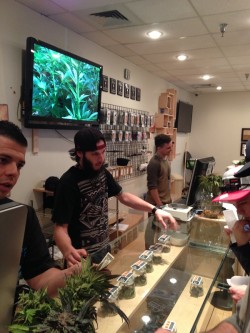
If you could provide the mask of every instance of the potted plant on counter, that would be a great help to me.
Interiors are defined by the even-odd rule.
[[[222,205],[219,203],[214,203],[213,204],[212,199],[220,194],[222,185],[223,185],[222,180],[222,176],[213,174],[210,174],[206,176],[202,174],[199,178],[200,202],[201,209],[203,209],[203,216],[208,218],[212,218],[216,219],[221,217],[222,215]]]
[[[109,293],[109,289],[114,287],[109,281],[117,276],[109,275],[97,270],[92,265],[88,259],[82,262],[82,269],[80,273],[66,278],[66,286],[58,291],[58,298],[52,299],[48,297],[46,290],[35,291],[30,289],[28,293],[22,293],[19,300],[12,324],[8,327],[9,333],[20,333],[24,332],[29,333],[33,332],[40,333],[95,333],[97,324],[97,311],[95,305],[98,301],[111,308],[116,312],[128,323],[128,318],[114,303],[110,304],[108,300]]]

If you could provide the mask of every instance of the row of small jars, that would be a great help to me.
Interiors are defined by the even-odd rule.
[[[144,286],[147,282],[147,278],[146,273],[150,273],[154,271],[153,265],[162,264],[163,262],[162,257],[162,253],[166,253],[170,251],[170,236],[166,235],[161,235],[158,240],[160,242],[150,246],[149,250],[145,250],[139,257],[138,261],[131,265],[131,270],[125,272],[119,276],[117,280],[119,284],[109,290],[110,294],[108,298],[109,303],[118,305],[118,299],[131,299],[135,297],[135,286]],[[112,310],[112,306],[109,308],[107,305],[103,304],[101,310],[102,315],[107,316],[111,316],[116,314],[116,312]]]

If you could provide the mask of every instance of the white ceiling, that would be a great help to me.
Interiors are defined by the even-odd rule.
[[[134,1],[116,0],[17,0],[16,1],[46,16],[140,67],[168,81],[173,84],[190,92],[215,92],[217,84],[222,86],[222,91],[245,91],[250,90],[250,46],[250,0],[140,0]],[[109,11],[118,10],[127,19],[107,18],[90,14]],[[160,40],[149,40],[145,33],[156,28],[164,33]],[[187,54],[188,60],[184,62],[178,62],[175,57],[182,52]],[[220,32],[220,23],[228,23],[223,38]],[[200,78],[205,74],[209,74],[213,77],[209,81],[205,81]]]

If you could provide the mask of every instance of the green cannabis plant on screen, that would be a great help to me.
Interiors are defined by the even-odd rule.
[[[34,54],[33,93],[34,98],[32,116],[59,118],[78,120],[97,120],[97,112],[92,110],[97,110],[98,106],[98,99],[100,68],[76,59],[39,45],[35,45]]]

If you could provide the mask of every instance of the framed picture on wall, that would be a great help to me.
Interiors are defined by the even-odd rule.
[[[246,147],[246,143],[245,142],[241,142],[240,152],[240,156],[245,156]]]
[[[248,141],[250,138],[250,128],[242,128],[241,139],[241,141]]]
[[[125,98],[129,98],[130,89],[130,85],[126,83],[124,83],[124,96]]]
[[[122,96],[123,96],[123,82],[118,80],[117,81],[117,95]]]
[[[136,88],[136,101],[140,101],[141,99],[141,89],[140,88]]]
[[[112,94],[116,94],[116,79],[112,78],[110,78],[110,93]]]
[[[137,89],[133,86],[131,86],[130,91],[130,98],[133,100],[135,100],[136,90]]]
[[[103,82],[102,89],[104,92],[108,92],[108,76],[104,75],[103,76],[103,80],[102,84]]]

